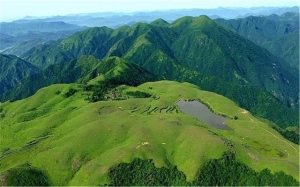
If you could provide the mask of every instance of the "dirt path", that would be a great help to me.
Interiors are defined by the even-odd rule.
[[[253,123],[255,124],[255,127],[257,127],[263,130],[277,139],[280,140],[280,138],[268,130],[265,129],[261,127],[250,117],[248,117],[252,122]],[[290,144],[291,143],[286,140],[283,140],[284,142],[285,143],[294,149],[296,152],[297,153],[299,152],[294,146]],[[248,112],[244,110],[244,111],[240,113],[243,113],[244,115],[248,113]]]

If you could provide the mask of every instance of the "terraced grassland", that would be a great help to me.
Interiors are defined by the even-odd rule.
[[[157,167],[167,166],[171,164],[175,165],[186,174],[187,180],[192,181],[202,164],[213,158],[220,158],[223,152],[227,150],[232,150],[236,152],[237,159],[258,171],[268,168],[275,172],[281,170],[299,180],[299,147],[285,139],[266,124],[253,117],[250,113],[236,106],[234,102],[214,93],[199,90],[199,88],[191,84],[165,81],[146,83],[137,87],[120,86],[117,90],[121,90],[126,100],[112,100],[90,103],[85,100],[86,96],[84,92],[80,90],[80,85],[54,85],[40,90],[32,97],[11,103],[4,103],[0,105],[2,109],[0,144],[0,172],[4,175],[7,170],[24,164],[28,164],[45,171],[53,185],[88,185],[109,184],[107,173],[111,167],[121,162],[131,162],[134,158],[153,159]],[[224,123],[234,130],[219,130],[211,127],[186,114],[179,111],[176,102],[179,98],[186,99],[200,99],[207,104],[217,113],[224,114],[232,118],[237,115],[238,120],[229,120]],[[133,98],[125,94],[130,91],[139,91],[149,93],[153,96],[149,98]],[[63,96],[71,87],[80,91],[67,98]]]

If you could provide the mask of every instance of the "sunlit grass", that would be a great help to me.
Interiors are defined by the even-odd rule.
[[[286,140],[282,136],[267,125],[257,119],[248,112],[236,106],[236,104],[222,96],[210,92],[202,91],[192,84],[167,81],[147,83],[137,87],[122,87],[123,92],[140,90],[156,97],[146,98],[133,98],[117,101],[101,101],[94,103],[86,102],[84,93],[80,91],[67,98],[62,95],[71,88],[78,88],[78,85],[54,85],[40,90],[33,97],[11,103],[5,103],[0,106],[5,113],[5,117],[1,119],[0,149],[2,157],[0,171],[3,172],[9,169],[28,162],[35,167],[43,169],[49,175],[51,182],[55,185],[95,185],[108,183],[107,173],[110,168],[121,162],[131,162],[134,158],[153,159],[157,167],[168,166],[169,163],[175,165],[186,174],[188,180],[192,181],[202,164],[213,158],[220,158],[223,152],[230,149],[226,143],[231,143],[239,161],[243,162],[258,171],[269,167],[273,172],[281,170],[291,175],[298,180],[299,156],[298,146]],[[140,114],[150,107],[148,111],[156,107],[160,109],[176,105],[176,100],[181,99],[199,99],[207,104],[217,113],[225,114],[230,117],[237,116],[238,120],[231,120],[224,122],[234,130],[219,130],[202,123],[190,116],[181,112],[166,113],[166,109]],[[33,141],[39,141],[31,146],[26,146]],[[4,153],[10,150],[12,153],[5,155]],[[132,109],[140,109],[133,112]],[[57,94],[58,89],[61,93]]]

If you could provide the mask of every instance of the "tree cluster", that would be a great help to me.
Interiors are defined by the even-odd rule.
[[[194,181],[190,182],[187,182],[184,173],[178,170],[176,166],[171,165],[167,168],[164,167],[160,168],[156,168],[152,160],[146,160],[136,159],[130,163],[122,163],[112,168],[109,173],[111,181],[110,185],[115,186],[188,186],[259,186],[299,186],[299,183],[293,177],[282,172],[282,171],[272,174],[269,169],[265,169],[259,172],[257,172],[250,168],[246,165],[236,160],[234,152],[227,152],[219,159],[213,159],[209,161],[201,167]]]

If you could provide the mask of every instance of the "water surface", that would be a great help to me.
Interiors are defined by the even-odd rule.
[[[181,100],[176,104],[180,107],[181,111],[190,115],[197,118],[200,121],[210,125],[218,129],[229,130],[231,130],[231,128],[224,124],[224,121],[228,120],[231,118],[224,117],[216,114],[210,111],[209,108],[200,102],[195,100],[196,101],[185,101]]]

